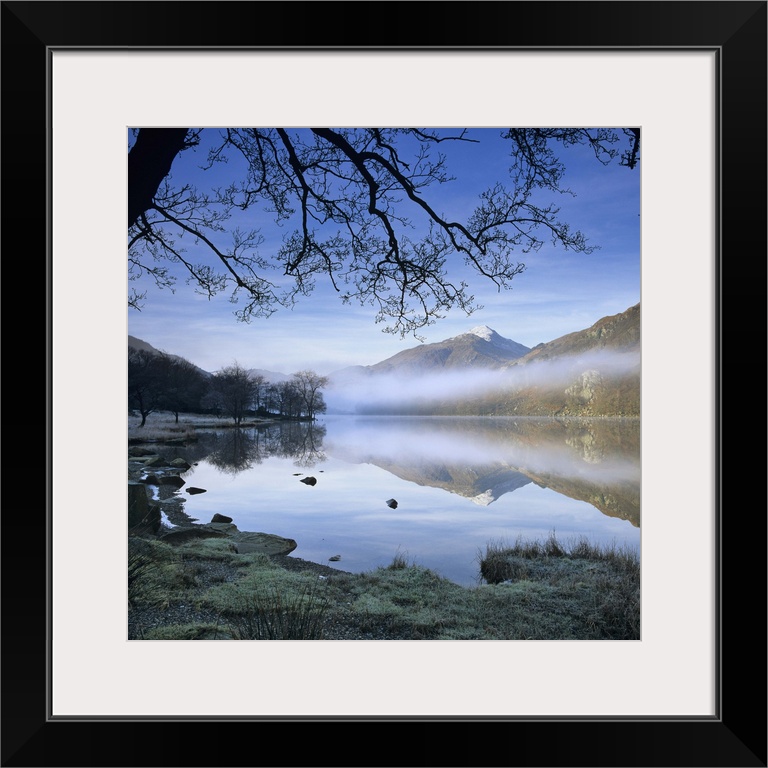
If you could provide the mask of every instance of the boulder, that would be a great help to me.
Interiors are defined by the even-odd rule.
[[[301,479],[300,482],[312,486],[316,485],[317,481],[318,480],[314,477],[310,476]]]
[[[235,525],[223,523],[206,524],[175,528],[162,536],[160,540],[170,544],[177,545],[198,539],[211,538],[227,538],[234,546],[233,550],[240,554],[244,554],[256,552],[271,555],[281,555],[288,554],[297,548],[297,544],[295,540],[260,532],[240,532]]]
[[[398,506],[398,502],[394,499],[390,499],[386,501],[387,506],[395,510]]]
[[[215,513],[211,519],[211,523],[231,523],[234,521],[231,517],[217,513]]]
[[[211,522],[207,524],[202,524],[209,528],[221,531],[231,535],[239,533],[237,526],[233,523],[217,522]]]
[[[281,537],[276,535],[259,532],[239,532],[239,531],[230,535],[236,545],[238,552],[242,554],[257,552],[269,555],[283,555],[288,554],[297,548],[297,543],[295,540]]]
[[[161,524],[161,515],[160,508],[153,504],[149,503],[146,486],[142,483],[128,481],[128,529],[133,530],[142,530],[157,533]]]
[[[197,487],[190,487],[186,489],[187,493],[192,495],[196,494],[205,493],[206,489],[199,488]]]
[[[191,466],[187,461],[181,458],[176,458],[170,461],[169,466],[176,468],[180,468],[187,471]]]

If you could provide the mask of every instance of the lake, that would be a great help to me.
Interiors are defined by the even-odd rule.
[[[388,565],[397,554],[465,586],[480,584],[478,559],[488,544],[514,543],[518,536],[544,539],[553,531],[564,544],[572,537],[584,536],[594,543],[640,548],[640,423],[638,419],[561,419],[474,417],[391,417],[326,416],[313,423],[276,423],[260,428],[199,432],[200,442],[178,453],[194,464],[183,476],[187,485],[206,489],[205,493],[190,496],[181,489],[186,515],[199,522],[208,522],[216,512],[230,516],[240,530],[272,533],[298,541],[292,556],[357,573]],[[315,485],[300,482],[305,477],[315,477]]]

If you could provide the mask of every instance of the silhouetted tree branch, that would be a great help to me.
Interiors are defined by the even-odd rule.
[[[460,222],[444,216],[428,195],[428,187],[452,181],[440,144],[472,141],[464,130],[440,133],[425,129],[238,128],[216,129],[141,129],[135,132],[129,155],[129,275],[132,281],[148,274],[157,286],[173,290],[176,279],[169,264],[180,265],[195,290],[210,298],[228,289],[239,320],[270,316],[279,306],[291,307],[299,295],[309,295],[320,277],[327,279],[343,301],[373,305],[377,322],[389,322],[385,330],[405,336],[429,325],[453,307],[470,313],[478,308],[465,283],[448,277],[447,259],[456,256],[501,290],[526,268],[517,256],[538,251],[547,240],[566,249],[589,254],[595,247],[559,218],[556,203],[542,203],[542,193],[570,193],[562,184],[565,166],[554,150],[579,145],[591,147],[599,163],[607,164],[615,160],[633,170],[639,162],[640,129],[509,129],[498,134],[510,147],[510,186],[498,181],[480,195],[476,209]],[[178,154],[204,141],[208,156],[199,176],[227,162],[231,171],[228,184],[201,191],[190,182],[174,185],[170,167]],[[259,216],[267,216],[280,225],[292,225],[279,246],[262,255],[263,237],[255,225]],[[128,302],[139,310],[147,293],[133,290]],[[245,212],[249,229],[238,226]]]
[[[145,128],[138,132],[135,142],[129,153],[128,160],[128,227],[135,225],[139,217],[152,207],[154,198],[161,183],[169,173],[174,159],[183,150],[197,143],[193,133],[186,128]]]

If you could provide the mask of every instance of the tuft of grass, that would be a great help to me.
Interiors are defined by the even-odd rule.
[[[139,604],[151,601],[155,590],[156,584],[157,561],[153,556],[150,546],[141,538],[129,535],[128,546],[128,599],[129,607],[133,607]]]
[[[570,617],[571,625],[562,627],[552,636],[557,637],[564,631],[574,639],[640,639],[640,556],[634,550],[613,545],[601,546],[581,537],[566,543],[560,543],[553,531],[545,541],[519,539],[511,547],[492,542],[480,558],[480,575],[489,584],[513,589],[527,600],[538,598],[545,600],[539,609],[550,617],[565,615]],[[553,590],[551,597],[546,599],[542,590]],[[531,584],[537,584],[537,590],[532,590]]]
[[[407,569],[411,565],[408,561],[408,552],[403,553],[398,550],[393,558],[392,562],[387,566],[387,569],[392,570],[400,570]]]
[[[570,560],[589,560],[595,563],[607,563],[618,571],[624,570],[639,571],[639,558],[634,550],[618,547],[614,544],[603,546],[592,543],[585,537],[578,537],[566,543],[561,543],[553,530],[545,540],[535,539],[524,539],[519,535],[514,545],[509,546],[499,542],[492,542],[487,545],[485,554],[478,555],[481,576],[488,584],[496,584],[506,581],[515,581],[528,578],[534,569],[534,563],[557,567],[547,560],[555,558],[566,558]]]
[[[299,592],[284,591],[274,585],[266,593],[252,592],[239,594],[239,610],[230,612],[226,620],[233,639],[238,640],[315,640],[322,639],[323,620],[329,605],[328,597],[315,582],[305,584]]]

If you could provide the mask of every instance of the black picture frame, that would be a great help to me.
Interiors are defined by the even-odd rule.
[[[756,405],[764,417],[766,258],[766,2],[565,2],[65,2],[2,2],[2,172],[6,286],[25,295],[35,317],[45,315],[46,449],[47,488],[45,505],[28,489],[19,507],[7,505],[2,522],[2,766],[244,766],[248,765],[669,766],[766,766],[766,512],[762,490],[764,462],[759,464],[757,493],[752,475],[736,477],[734,461],[725,475],[726,447],[743,446],[735,430],[750,413],[735,414],[735,403]],[[326,717],[238,719],[219,718],[51,720],[49,710],[50,543],[48,538],[51,492],[51,327],[49,311],[39,312],[42,286],[50,309],[50,158],[48,97],[49,53],[52,48],[237,47],[313,48],[704,48],[719,51],[720,201],[717,328],[717,510],[719,558],[717,564],[718,680],[715,718],[418,718]],[[16,333],[6,335],[18,363],[30,348],[13,345]],[[297,732],[302,725],[320,725],[323,731]],[[727,390],[722,381],[724,366],[731,372]],[[734,352],[739,337],[747,356]],[[354,724],[357,732],[330,727]],[[724,422],[725,405],[733,421]],[[725,357],[722,341],[731,340]]]

